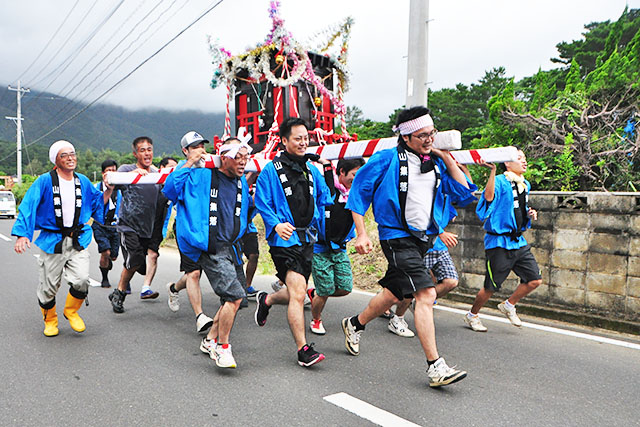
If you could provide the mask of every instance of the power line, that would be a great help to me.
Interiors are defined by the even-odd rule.
[[[178,33],[149,57],[142,62],[131,71],[89,104],[69,118],[46,133],[28,144],[30,146],[40,141],[66,124],[81,114],[113,90],[128,78],[136,71],[156,56],[180,36],[203,18],[224,1],[225,0],[217,0],[211,7],[206,10],[185,28]],[[4,158],[0,160],[1,162]]]
[[[78,102],[80,103],[94,91],[100,83],[108,79],[112,75],[134,54],[143,46],[148,42],[150,38],[170,20],[181,8],[178,8],[168,19],[164,21],[162,25],[158,26],[154,32],[134,49],[130,54],[116,65],[115,69],[108,74],[104,79],[100,79],[103,74],[135,44],[155,23],[173,7],[177,0],[173,0],[171,4],[152,22],[147,27],[116,57],[87,85],[71,100],[62,108],[65,108],[87,91],[90,93]],[[71,108],[67,108],[64,114],[74,107],[73,106]],[[188,0],[181,6],[183,7],[190,0]]]
[[[106,23],[115,13],[124,2],[124,0],[120,0],[119,2],[107,16],[94,30],[86,40],[77,48],[75,52],[70,55],[55,69],[48,75],[45,79],[50,75],[55,72],[61,66],[66,62],[68,62],[49,83],[42,91],[41,93],[45,92],[64,72],[73,62],[95,36],[102,28]]]

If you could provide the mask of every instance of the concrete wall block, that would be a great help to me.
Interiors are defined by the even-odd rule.
[[[550,257],[551,251],[547,249],[541,248],[536,246],[531,248],[531,251],[540,267],[546,266],[550,264]]]
[[[588,291],[586,296],[587,306],[591,308],[596,308],[614,312],[625,313],[625,302],[626,298],[622,296],[618,295],[611,294],[599,292],[592,292]]]
[[[629,244],[629,255],[634,256],[640,256],[640,238],[636,237],[630,237]]]
[[[555,213],[548,211],[539,211],[537,220],[532,221],[532,228],[537,229],[543,229],[547,230],[552,228],[555,222]]]
[[[467,273],[463,273],[458,276],[460,276],[459,285],[461,288],[465,288],[476,291],[480,290],[484,285],[484,273],[483,275]]]
[[[627,296],[637,297],[640,298],[640,278],[636,277],[627,277]]]
[[[555,216],[554,227],[562,229],[576,229],[583,230],[589,228],[589,214],[586,212],[570,212],[564,211],[562,212],[558,212]]]
[[[556,196],[548,194],[531,194],[529,200],[529,205],[534,209],[542,211],[543,210],[550,211],[554,211],[557,205],[556,202]]]
[[[625,313],[627,318],[632,319],[640,319],[640,298],[628,297],[626,299],[626,308]]]
[[[617,215],[613,214],[593,213],[591,215],[591,227],[596,230],[609,231],[621,233],[621,232],[625,232],[629,229],[630,221],[629,216],[625,214],[621,214]]]
[[[590,273],[595,272],[600,272],[604,273],[626,275],[627,257],[618,255],[590,252],[588,258],[588,270]]]
[[[625,275],[615,275],[587,272],[587,290],[590,292],[604,293],[624,296],[626,293],[626,285],[627,281]]]
[[[550,250],[554,250],[554,234],[552,230],[536,230],[536,244],[531,246],[536,246],[536,247]]]
[[[483,228],[481,227],[466,224],[459,235],[459,238],[464,238],[462,239],[470,240],[470,239],[483,241],[485,233]]]
[[[544,303],[548,303],[550,300],[550,286],[545,284],[541,284],[530,294],[523,300],[524,302],[533,301]]]
[[[557,250],[552,252],[551,259],[551,266],[564,269],[577,270],[585,270],[587,263],[587,252],[579,252],[564,250]]]
[[[635,235],[640,235],[640,215],[636,214],[633,214],[629,215],[630,224],[629,233]]]
[[[631,212],[635,206],[635,197],[619,196],[608,193],[586,193],[588,196],[588,202],[591,212],[610,213],[614,213],[625,214]]]
[[[594,252],[621,255],[628,255],[629,240],[629,236],[625,234],[595,233],[591,233],[590,236],[589,249]]]
[[[484,244],[483,240],[465,240],[464,243],[463,253],[463,257],[476,258],[485,258]]]
[[[554,238],[554,248],[557,249],[580,251],[584,251],[588,250],[588,237],[589,233],[585,231],[557,229]]]
[[[584,271],[579,271],[569,270],[563,269],[551,268],[550,278],[549,283],[560,288],[585,289],[585,275]]]
[[[449,248],[449,252],[454,260],[457,258],[461,258],[462,255],[464,250],[464,242],[459,240],[458,244],[454,247],[453,248]]]
[[[629,276],[640,277],[640,257],[632,256],[628,258],[628,273],[627,273]]]
[[[477,274],[484,275],[486,271],[486,260],[483,258],[463,258],[461,263],[455,265],[460,267],[460,271],[467,273]]]
[[[551,286],[549,289],[550,298],[550,302],[569,305],[574,306],[585,306],[585,296],[586,292],[582,289],[578,289],[572,288]]]

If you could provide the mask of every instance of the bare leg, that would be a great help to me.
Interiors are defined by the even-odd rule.
[[[108,249],[103,252],[100,255],[99,267],[107,269],[109,268],[111,251]]]
[[[449,278],[445,278],[442,282],[438,283],[435,288],[436,289],[437,297],[439,298],[443,297],[452,290],[458,285],[458,281],[457,279]]]
[[[225,302],[219,309],[214,318],[214,323],[207,337],[209,339],[217,338],[218,344],[229,344],[229,337],[235,318],[237,312],[241,303],[241,299]]]
[[[266,301],[267,305],[271,306],[274,305],[287,305],[289,302],[289,292],[286,286],[274,293],[268,295]]]
[[[148,249],[147,256],[147,263],[146,273],[143,285],[143,287],[150,287],[156,272],[157,268],[157,261],[159,254],[152,249]]]
[[[307,285],[305,278],[300,274],[293,271],[287,271],[286,282],[289,298],[287,315],[291,331],[295,341],[298,350],[302,348],[306,343],[304,309],[304,301],[306,293]]]
[[[136,266],[135,268],[129,269],[123,268],[121,275],[120,280],[118,284],[118,288],[122,293],[126,292],[127,286],[139,267],[140,266]]]
[[[428,361],[433,361],[439,358],[436,343],[434,319],[433,318],[433,304],[436,298],[436,291],[434,287],[421,289],[414,294],[416,301],[414,314],[415,320],[416,331],[424,352]]]
[[[413,299],[414,298],[406,298],[401,301],[397,303],[395,313],[398,316],[403,317],[406,312],[410,306]]]
[[[483,307],[490,298],[494,292],[483,288],[478,293],[472,307],[470,311],[473,315],[478,314],[479,310]]]
[[[520,283],[512,295],[512,296],[508,298],[509,302],[514,305],[521,299],[530,293],[538,287],[542,282],[542,280],[536,280],[526,283]]]
[[[184,274],[174,286],[177,291],[179,291],[186,288],[189,300],[196,316],[202,313],[202,300],[200,284],[200,278],[201,274],[200,270],[195,270]]]
[[[258,254],[251,254],[248,258],[246,266],[246,282],[247,288],[252,286],[252,282],[257,268],[259,256]]]
[[[358,319],[361,324],[365,325],[383,313],[399,301],[387,288],[383,288],[383,290],[371,299],[365,310],[358,315]]]
[[[321,296],[316,293],[312,301],[311,308],[312,315],[313,319],[318,320],[322,319],[321,315],[324,308],[329,297],[336,297],[345,296],[350,294],[350,292],[340,289],[336,289],[332,295],[328,296]]]

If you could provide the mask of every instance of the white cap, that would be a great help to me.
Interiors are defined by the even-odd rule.
[[[194,145],[198,144],[202,142],[205,143],[209,143],[209,141],[204,138],[198,133],[194,131],[190,131],[183,136],[181,140],[181,146],[183,149],[188,147]]]
[[[49,157],[51,162],[55,165],[56,161],[57,155],[61,149],[69,147],[75,150],[74,146],[69,142],[65,140],[60,140],[55,142],[51,145],[51,146],[49,150]]]

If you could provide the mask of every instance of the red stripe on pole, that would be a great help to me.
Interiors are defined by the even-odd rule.
[[[323,150],[324,146],[320,146],[318,147],[317,148],[317,149],[315,153],[316,154],[319,156],[320,156]]]
[[[162,174],[159,179],[157,183],[158,184],[164,184],[169,174]]]
[[[132,184],[136,184],[141,178],[143,176],[139,174],[133,179]]]
[[[374,140],[370,140],[365,149],[363,155],[363,157],[369,157],[373,154],[376,147],[380,139],[372,139]]]
[[[343,143],[338,156],[338,159],[343,159],[348,147],[348,145],[347,143]]]
[[[257,173],[258,172],[262,172],[261,171],[260,165],[257,159],[253,159],[254,164],[256,168]]]
[[[481,163],[483,163],[483,160],[477,150],[471,150],[469,151],[473,161],[478,164]]]

